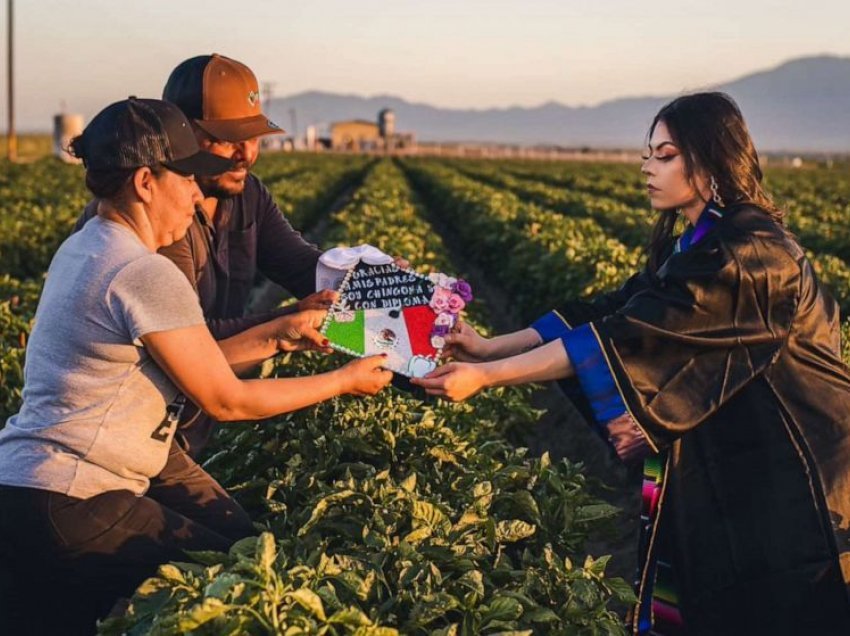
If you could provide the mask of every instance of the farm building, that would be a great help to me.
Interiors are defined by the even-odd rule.
[[[363,120],[348,120],[333,123],[330,128],[332,148],[336,150],[376,149],[381,140],[378,125],[374,122]]]
[[[379,112],[377,121],[371,121],[358,119],[335,122],[330,125],[330,134],[331,148],[335,150],[367,151],[382,150],[392,150],[409,148],[415,146],[415,136],[411,133],[395,133],[395,116],[393,111],[389,109],[384,109]]]

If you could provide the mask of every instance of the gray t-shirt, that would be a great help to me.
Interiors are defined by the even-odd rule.
[[[85,499],[110,490],[127,489],[140,496],[147,490],[150,479],[163,469],[176,425],[176,415],[183,398],[164,372],[157,366],[139,340],[145,334],[204,324],[201,308],[189,281],[169,259],[148,250],[133,232],[122,225],[97,217],[61,245],[50,266],[27,348],[22,408],[0,432],[0,483],[49,490]]]

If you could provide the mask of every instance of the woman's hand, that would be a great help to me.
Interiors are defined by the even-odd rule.
[[[318,331],[327,314],[327,310],[313,309],[293,313],[278,317],[274,321],[274,335],[277,345],[277,350],[283,352],[306,350],[318,350],[329,354],[332,350],[328,346],[328,342],[324,335]]]
[[[491,340],[480,335],[470,326],[464,322],[458,322],[455,330],[445,336],[446,344],[442,353],[444,358],[451,358],[464,362],[482,362],[491,358]]]
[[[389,384],[393,376],[392,372],[383,368],[382,365],[386,363],[386,355],[377,355],[353,360],[336,371],[343,380],[344,393],[361,396],[368,395],[374,395]]]
[[[298,311],[315,310],[326,310],[330,308],[333,303],[339,299],[339,293],[333,290],[325,289],[316,292],[305,297],[298,301],[296,305]]]
[[[422,378],[411,378],[412,383],[425,389],[428,394],[438,396],[453,401],[463,401],[475,395],[488,386],[488,378],[483,365],[459,362],[443,365]]]

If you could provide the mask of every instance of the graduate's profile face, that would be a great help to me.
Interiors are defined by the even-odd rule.
[[[665,123],[661,119],[652,131],[647,152],[644,156],[641,171],[646,178],[647,192],[652,208],[658,210],[671,210],[680,209],[685,210],[697,206],[701,211],[704,201],[700,195],[698,185],[688,178],[685,161],[682,151],[674,141]]]

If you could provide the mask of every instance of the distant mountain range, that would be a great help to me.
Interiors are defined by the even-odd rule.
[[[321,128],[332,122],[349,119],[375,120],[379,109],[388,108],[395,110],[397,131],[414,132],[420,141],[516,143],[525,145],[554,144],[572,147],[617,148],[634,148],[641,145],[648,125],[658,108],[676,95],[620,98],[591,107],[571,107],[553,101],[531,108],[451,109],[411,102],[389,95],[366,97],[311,91],[272,100],[269,110],[273,118],[286,129],[291,125],[290,110],[294,109],[300,133],[307,125],[316,124]],[[759,149],[765,151],[850,152],[850,57],[819,56],[796,59],[769,70],[748,75],[711,88],[728,92],[740,105]]]

